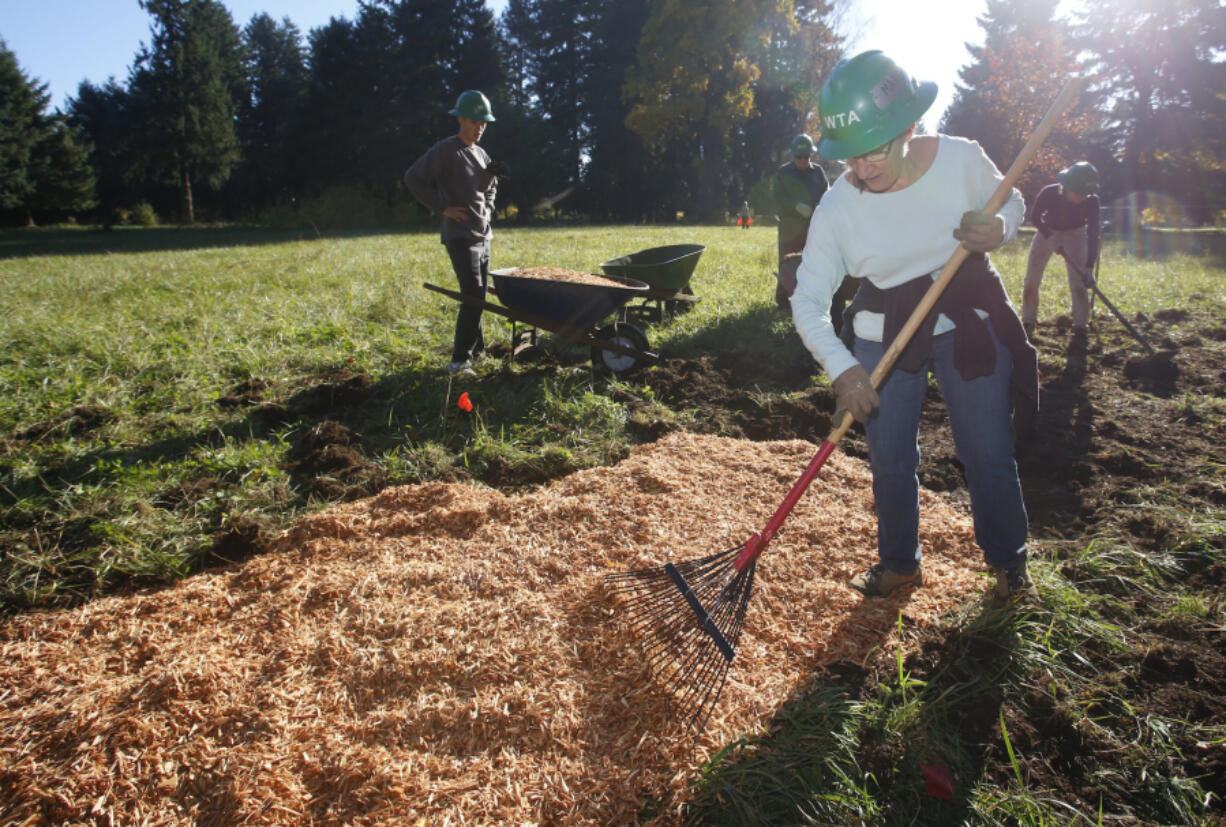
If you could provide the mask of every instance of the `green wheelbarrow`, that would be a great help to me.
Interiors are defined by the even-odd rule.
[[[654,302],[656,319],[662,320],[666,312],[672,315],[677,315],[690,309],[699,299],[695,297],[689,285],[691,277],[706,246],[699,244],[676,244],[645,249],[604,262],[599,266],[606,275],[634,279],[648,285],[642,307],[650,307]]]

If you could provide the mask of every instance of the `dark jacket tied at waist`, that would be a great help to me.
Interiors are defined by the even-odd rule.
[[[970,255],[956,273],[895,363],[896,368],[912,372],[923,369],[931,357],[931,343],[938,314],[944,314],[954,322],[955,367],[964,381],[988,375],[995,371],[996,356],[987,325],[974,310],[984,310],[1003,346],[1011,353],[1013,364],[1011,380],[1014,430],[1020,437],[1029,434],[1034,425],[1039,405],[1039,386],[1036,351],[1027,339],[1020,320],[1009,301],[1002,281],[984,253]],[[934,281],[925,274],[894,288],[882,290],[865,278],[843,317],[842,340],[854,352],[854,316],[862,310],[884,314],[883,341],[888,348]]]

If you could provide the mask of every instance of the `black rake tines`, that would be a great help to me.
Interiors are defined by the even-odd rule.
[[[627,620],[645,650],[652,673],[668,688],[684,725],[698,734],[704,727],[722,690],[743,625],[755,570],[754,561],[738,571],[732,563],[744,549],[734,548],[702,559],[668,564],[654,568],[607,575],[606,584],[625,609]]]

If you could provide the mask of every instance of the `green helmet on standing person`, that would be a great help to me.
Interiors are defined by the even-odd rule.
[[[812,138],[808,135],[803,133],[797,135],[792,141],[789,148],[792,156],[797,157],[809,157],[816,151],[816,147]]]
[[[816,149],[824,158],[835,160],[846,159],[867,153],[891,141],[920,119],[936,99],[937,85],[931,81],[917,82],[880,50],[870,50],[838,62],[821,88],[819,104],[822,133]]]
[[[460,94],[454,107],[447,113],[450,115],[488,122],[495,121],[489,100],[483,93],[477,90],[467,90]]]
[[[1073,164],[1059,172],[1057,176],[1060,184],[1066,189],[1079,195],[1086,196],[1097,194],[1099,187],[1098,174],[1096,169],[1090,162],[1082,161]]]

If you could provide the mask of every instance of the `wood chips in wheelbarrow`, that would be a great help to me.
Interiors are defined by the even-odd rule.
[[[929,622],[987,584],[968,518],[928,491],[923,498],[926,586],[904,597],[867,601],[844,585],[849,576],[875,560],[875,522],[868,473],[861,462],[835,453],[759,562],[746,628],[727,687],[699,740],[682,732],[601,582],[606,572],[702,556],[741,544],[766,522],[816,449],[805,441],[758,443],[676,433],[637,450],[617,466],[583,471],[522,496],[456,483],[398,487],[303,519],[266,554],[224,571],[205,573],[162,591],[102,599],[78,609],[11,617],[0,629],[0,823],[489,824],[605,824],[677,820],[697,770],[713,750],[744,733],[760,731],[821,663],[889,656],[900,610],[908,627]]]
[[[555,267],[521,267],[513,270],[507,274],[517,277],[579,283],[603,287],[626,287],[625,282],[595,274]]]

